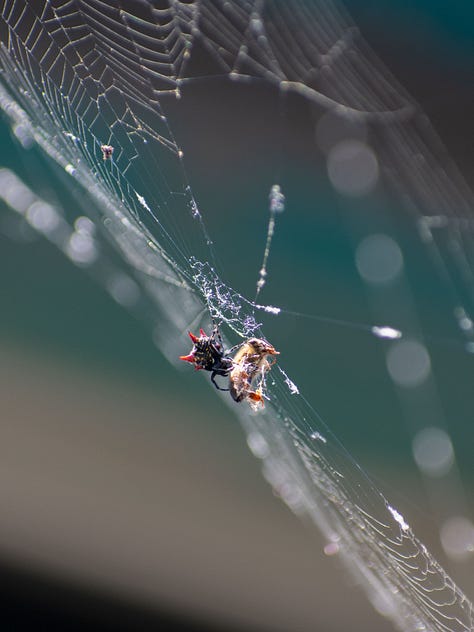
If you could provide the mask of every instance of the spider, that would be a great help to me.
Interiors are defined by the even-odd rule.
[[[269,342],[256,338],[251,338],[225,352],[218,327],[215,326],[210,337],[201,328],[199,338],[189,331],[189,335],[194,345],[189,355],[179,357],[180,359],[194,364],[196,370],[204,369],[211,372],[211,380],[218,390],[229,391],[231,396],[237,403],[247,399],[253,405],[263,404],[263,398],[261,384],[255,392],[251,387],[253,379],[260,373],[262,380],[265,373],[271,368],[272,364],[266,359],[267,355],[275,355],[279,354]],[[214,379],[218,375],[229,378],[229,388],[225,389],[220,387]],[[240,348],[233,358],[229,355],[236,348]]]
[[[232,369],[233,363],[232,358],[224,352],[222,340],[217,326],[215,326],[211,336],[207,336],[203,329],[200,329],[200,336],[199,338],[189,331],[188,333],[194,345],[189,355],[183,356],[179,359],[192,363],[196,370],[205,370],[211,372],[211,381],[218,390],[230,390],[221,388],[214,379],[218,375],[227,377]]]

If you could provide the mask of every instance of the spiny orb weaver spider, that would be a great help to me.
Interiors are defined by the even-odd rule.
[[[192,363],[196,370],[206,370],[211,372],[211,381],[218,390],[229,391],[234,401],[240,402],[246,399],[255,406],[259,404],[263,405],[263,398],[261,382],[257,390],[252,390],[252,383],[259,373],[262,379],[273,363],[267,360],[268,355],[279,355],[272,345],[262,339],[251,338],[225,352],[218,327],[215,326],[211,335],[207,336],[203,329],[200,329],[200,338],[188,331],[193,344],[191,353],[179,359]],[[229,378],[229,388],[225,389],[221,388],[214,379],[217,375]],[[239,349],[233,358],[229,354],[235,349]]]

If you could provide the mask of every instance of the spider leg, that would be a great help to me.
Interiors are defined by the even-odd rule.
[[[214,370],[211,375],[211,380],[214,385],[218,390],[223,391],[229,391],[229,389],[227,388],[221,388],[217,383],[215,380],[215,377],[217,374]]]
[[[213,331],[211,337],[214,337],[223,348],[223,343],[218,323],[216,322],[214,318],[212,318],[213,326]]]
[[[224,345],[220,331],[219,324],[212,318],[213,326],[213,331],[212,335],[218,342],[221,346],[222,349],[224,349]],[[227,356],[228,355],[240,347],[245,343],[241,342],[231,347],[229,350],[223,352],[223,355]],[[229,390],[227,389],[219,389],[222,390]]]
[[[240,342],[224,352],[224,355],[228,356],[231,352],[232,353],[244,344],[244,342]]]

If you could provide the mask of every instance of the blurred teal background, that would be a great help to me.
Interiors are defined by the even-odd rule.
[[[322,553],[318,534],[299,522],[271,494],[245,444],[243,433],[202,377],[183,367],[179,373],[158,354],[147,328],[112,300],[93,280],[42,239],[16,223],[10,211],[2,207],[0,217],[0,323],[2,387],[0,497],[7,518],[0,532],[0,555],[6,564],[85,586],[155,611],[163,609],[232,629],[281,630],[392,629],[374,613],[360,594],[341,583],[342,570]],[[412,221],[393,209],[346,206],[330,189],[310,135],[312,114],[301,100],[289,97],[282,106],[266,88],[219,85],[220,109],[215,112],[215,89],[203,82],[184,95],[177,122],[191,185],[205,215],[226,283],[252,297],[265,241],[267,194],[274,181],[280,182],[287,199],[287,211],[278,220],[263,301],[296,311],[359,323],[372,322],[366,297],[354,265],[355,238],[390,225],[407,260],[407,272],[436,372],[439,394],[459,461],[462,483],[472,504],[472,446],[474,441],[471,357],[441,339],[457,340],[450,304],[443,302],[444,291],[415,236]],[[386,372],[382,343],[362,332],[284,314],[264,321],[266,337],[281,351],[282,364],[358,462],[376,478],[378,485],[472,598],[472,564],[451,564],[443,558],[423,487],[413,465],[409,430],[402,425],[398,401]],[[348,2],[352,16],[384,62],[425,109],[466,177],[472,183],[474,12],[471,3]],[[45,199],[59,199],[74,216],[74,200],[51,164],[35,152],[17,149],[4,122],[0,130],[0,165],[11,168]],[[305,354],[305,340],[317,340],[317,354]],[[394,312],[392,325],[399,326],[403,316]]]

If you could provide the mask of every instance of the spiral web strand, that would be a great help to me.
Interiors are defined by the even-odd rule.
[[[371,141],[385,174],[412,214],[426,249],[435,262],[456,305],[460,331],[467,345],[474,344],[470,315],[474,290],[472,251],[472,195],[448,157],[438,169],[440,143],[416,105],[381,66],[342,9],[330,2],[242,0],[238,2],[213,1],[116,3],[77,0],[22,3],[5,0],[0,24],[2,80],[0,103],[20,141],[40,145],[88,195],[83,211],[103,227],[105,238],[122,256],[121,277],[111,265],[97,267],[104,255],[89,224],[76,225],[63,209],[45,210],[41,200],[25,189],[22,201],[7,192],[3,199],[80,265],[96,269],[101,282],[111,291],[113,277],[134,290],[125,294],[138,311],[145,300],[156,343],[173,363],[182,347],[184,332],[208,315],[243,337],[261,334],[257,306],[226,285],[216,270],[213,246],[184,170],[184,155],[173,134],[169,113],[186,87],[222,74],[237,82],[262,82],[302,96],[314,107],[321,107],[370,130]],[[327,551],[340,557],[376,607],[402,630],[474,630],[473,606],[415,536],[401,514],[389,504],[334,437],[282,368],[274,367],[267,384],[270,401],[261,413],[252,417],[244,407],[233,407],[243,423],[252,452],[263,461],[264,474],[276,491],[296,513],[311,516],[325,538]],[[11,187],[20,186],[11,173],[1,171],[0,178]],[[113,154],[104,161],[102,146],[113,146]]]

